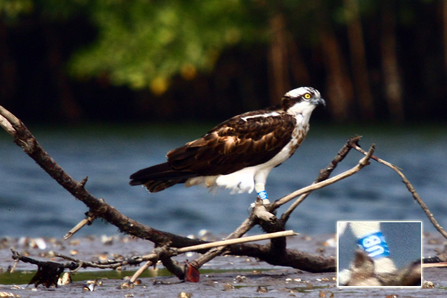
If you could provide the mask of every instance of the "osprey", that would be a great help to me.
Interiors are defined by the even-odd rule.
[[[231,193],[253,192],[254,188],[262,199],[267,199],[267,194],[265,190],[266,179],[272,169],[278,166],[293,155],[306,136],[309,129],[309,120],[312,112],[318,104],[326,105],[318,90],[310,87],[301,87],[287,92],[279,105],[265,109],[245,113],[231,118],[216,126],[200,138],[167,153],[167,162],[140,170],[130,176],[130,185],[144,185],[151,192],[161,191],[176,184],[183,183],[188,187],[195,185],[203,185],[210,188],[219,187],[231,189]]]

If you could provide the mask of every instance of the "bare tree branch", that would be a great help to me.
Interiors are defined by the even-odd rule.
[[[40,145],[35,138],[21,121],[5,109],[0,106],[0,126],[14,137],[14,142],[21,147],[32,158],[55,180],[76,198],[84,203],[89,209],[84,220],[68,233],[66,237],[70,236],[83,226],[90,223],[96,218],[101,218],[118,227],[120,231],[155,243],[156,247],[151,255],[104,263],[84,262],[80,260],[70,259],[77,264],[77,268],[88,266],[99,266],[96,268],[115,268],[124,264],[135,265],[146,261],[140,271],[161,260],[167,269],[181,279],[185,278],[185,267],[178,264],[171,257],[183,252],[182,248],[205,243],[204,241],[184,237],[154,229],[129,218],[121,213],[101,199],[96,198],[87,191],[85,187],[88,178],[78,182],[68,175],[48,154]],[[330,164],[325,169],[321,170],[314,184],[296,191],[268,205],[256,204],[251,214],[227,239],[239,238],[256,225],[260,225],[266,232],[274,232],[283,231],[288,218],[293,211],[311,191],[318,189],[353,175],[369,164],[369,160],[374,152],[374,144],[355,167],[332,178],[328,178],[333,170],[346,156],[351,148],[356,148],[360,137],[354,137],[349,140]],[[295,250],[286,249],[286,238],[274,238],[268,245],[217,243],[219,247],[210,249],[201,247],[199,252],[204,254],[189,265],[195,268],[199,268],[214,257],[223,253],[255,257],[274,265],[288,266],[312,272],[335,271],[335,257],[321,257],[308,254]],[[280,206],[292,200],[302,195],[278,220],[271,214]]]
[[[159,245],[170,242],[173,247],[184,247],[198,244],[204,242],[199,240],[179,236],[151,228],[127,217],[108,204],[102,199],[98,199],[88,192],[85,187],[86,179],[80,182],[78,182],[65,172],[41,146],[23,123],[8,111],[0,106],[0,115],[9,121],[10,126],[1,124],[4,129],[13,127],[14,131],[14,142],[19,146],[56,181],[76,198],[85,204],[90,210],[88,213],[90,217],[101,218],[118,227],[120,231],[144,239],[149,240]]]
[[[411,193],[413,197],[421,207],[424,212],[433,225],[441,234],[445,238],[447,238],[447,233],[437,221],[434,217],[425,203],[416,191],[414,187],[401,171],[398,167],[390,163],[375,156],[371,156],[371,160],[372,159],[380,163],[385,165],[393,170],[401,177],[402,181],[405,185],[410,193]],[[367,153],[358,145],[353,148],[366,155]]]
[[[5,120],[0,125],[7,130],[13,135],[15,143],[21,147],[32,158],[54,179],[62,186],[74,196],[85,204],[90,209],[87,213],[87,218],[82,221],[80,225],[91,222],[95,218],[102,218],[118,227],[120,231],[144,239],[154,242],[158,248],[169,243],[169,247],[179,248],[204,243],[204,241],[183,237],[151,228],[129,218],[119,212],[113,207],[107,204],[103,199],[99,199],[90,194],[85,188],[87,179],[85,177],[82,182],[77,182],[64,171],[48,154],[40,145],[22,122],[2,107],[0,114]],[[302,254],[299,252],[291,251],[287,254],[304,258],[295,263],[299,266],[305,263],[304,267],[312,271],[320,272],[335,269],[335,264],[333,260],[329,260],[328,266],[321,266],[321,258],[306,254]],[[247,244],[234,244],[224,248],[227,253],[236,255],[241,254],[250,256],[252,254],[258,257],[265,255],[266,250],[259,251],[262,246]],[[228,239],[241,237],[243,235],[255,225],[260,222],[256,215],[263,214],[255,207],[252,215],[234,232],[228,237]],[[182,278],[182,270],[170,257],[165,255],[161,260],[166,267],[173,272],[178,272],[177,277]],[[198,268],[206,262],[223,251],[223,247],[220,249],[212,249],[199,260],[193,263]],[[271,259],[266,261],[272,264],[277,263],[277,260]],[[262,204],[258,208],[265,208]],[[312,269],[314,263],[317,267]]]

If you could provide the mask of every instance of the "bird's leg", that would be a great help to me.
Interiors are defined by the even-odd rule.
[[[268,196],[266,191],[265,190],[265,184],[263,183],[256,183],[255,185],[255,189],[257,193],[257,194],[263,201],[264,205],[270,203],[269,199],[268,201]]]
[[[257,196],[262,199],[264,205],[268,204],[270,203],[268,199],[267,193],[265,190],[265,183],[255,183],[255,189],[257,193]],[[255,206],[255,202],[252,202],[248,208],[248,213],[251,213],[253,209]]]

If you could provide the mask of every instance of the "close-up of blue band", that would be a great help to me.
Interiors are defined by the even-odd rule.
[[[390,252],[386,241],[381,231],[379,231],[368,235],[363,238],[359,239],[358,242],[359,246],[366,252],[367,252],[370,257],[374,259],[378,259],[389,256]]]
[[[265,190],[263,191],[258,192],[258,195],[262,200],[267,199],[268,199],[268,197],[266,192]]]

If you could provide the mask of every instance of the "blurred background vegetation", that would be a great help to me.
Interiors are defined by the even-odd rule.
[[[0,103],[25,121],[48,123],[79,123],[87,121],[123,122],[182,121],[220,121],[239,113],[276,104],[286,91],[301,86],[313,86],[321,91],[328,104],[327,108],[316,115],[321,121],[352,122],[388,121],[398,123],[420,121],[445,122],[447,109],[447,0],[223,0],[0,0]]]

